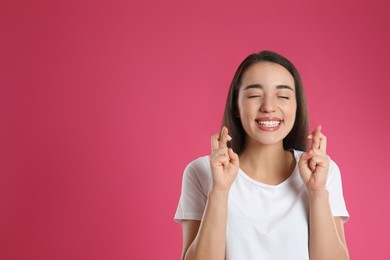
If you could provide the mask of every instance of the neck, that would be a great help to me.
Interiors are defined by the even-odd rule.
[[[283,143],[269,145],[265,145],[257,143],[253,144],[247,144],[244,151],[240,156],[240,167],[249,176],[259,181],[269,184],[277,184],[282,182],[290,176],[295,167],[295,159],[291,152],[283,149]]]

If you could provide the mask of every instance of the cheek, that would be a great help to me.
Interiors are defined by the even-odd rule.
[[[289,116],[294,124],[296,117],[297,106],[295,104],[290,106],[289,106],[287,111],[288,111]]]
[[[240,107],[239,105],[239,112],[241,117],[251,117],[256,116],[258,110],[258,106],[252,102],[245,102],[247,103],[243,103]]]
[[[286,117],[290,120],[295,121],[295,119],[297,108],[296,104],[292,103],[290,104],[285,104],[280,108],[285,112],[283,112]]]
[[[237,103],[238,109],[238,113],[239,111],[240,116],[242,116],[246,114],[247,114],[248,110],[248,106],[247,102],[242,101],[244,100],[239,99]]]

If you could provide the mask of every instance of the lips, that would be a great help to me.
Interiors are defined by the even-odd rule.
[[[255,120],[258,126],[261,130],[270,131],[274,131],[278,129],[283,121],[282,119],[273,117],[272,118],[268,117],[263,117]]]

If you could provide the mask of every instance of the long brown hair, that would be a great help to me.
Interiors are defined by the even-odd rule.
[[[294,79],[296,98],[297,106],[295,122],[292,129],[283,141],[284,150],[291,149],[306,151],[308,130],[309,121],[307,104],[302,82],[300,75],[294,65],[286,58],[272,51],[263,51],[256,54],[252,54],[245,58],[239,66],[233,78],[228,95],[223,118],[223,125],[229,129],[229,134],[232,138],[231,146],[236,153],[240,155],[244,150],[246,134],[242,126],[241,120],[237,115],[239,114],[237,102],[239,89],[241,84],[241,78],[245,71],[253,64],[264,61],[276,63],[282,66],[290,72]]]

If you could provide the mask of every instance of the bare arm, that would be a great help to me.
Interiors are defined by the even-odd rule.
[[[349,259],[348,251],[346,246],[342,217],[333,217],[332,214],[329,202],[329,195],[327,191],[324,191],[320,193],[309,195],[310,215],[310,230],[309,249],[310,259],[316,260],[327,259]]]
[[[213,183],[212,188],[208,195],[208,199],[203,216],[202,221],[182,221],[183,237],[183,247],[182,258],[187,260],[200,259],[221,260],[225,259],[226,241],[227,212],[228,196],[229,190],[238,172],[238,156],[232,150],[227,148],[227,142],[231,139],[228,135],[228,130],[224,127],[220,133],[212,137],[212,153],[210,157],[210,165]]]
[[[300,173],[308,192],[309,198],[310,218],[309,222],[310,228],[309,249],[310,259],[315,260],[340,260],[349,259],[345,238],[342,219],[339,217],[333,217],[329,201],[329,193],[326,187],[326,183],[329,170],[330,159],[326,154],[326,138],[321,132],[321,127],[317,127],[316,129],[309,137],[312,141],[312,149],[307,153],[303,153],[299,162]]]
[[[196,224],[192,223],[183,223],[183,243],[185,239],[188,245],[190,241],[192,241],[187,250],[183,255],[183,259],[189,260],[192,259],[211,259],[216,260],[221,259],[225,259],[226,223],[227,225],[227,193],[216,193],[210,192],[208,200],[202,221]],[[193,241],[190,240],[196,229],[196,225],[200,226]]]
[[[181,259],[183,260],[189,248],[193,242],[198,232],[200,225],[201,221],[193,220],[184,220],[181,222],[182,228],[183,244],[182,248],[182,252]]]

